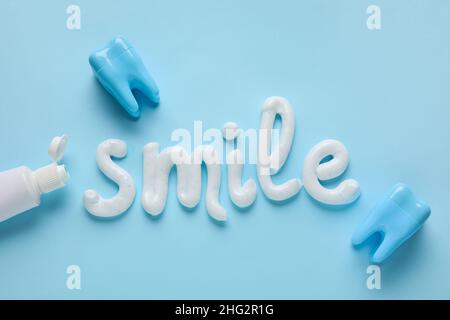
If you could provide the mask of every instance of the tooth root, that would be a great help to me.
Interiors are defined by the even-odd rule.
[[[372,257],[372,262],[376,264],[380,263],[382,262],[392,254],[397,248],[400,245],[398,237],[394,237],[394,236],[390,234],[386,234],[384,238],[379,246],[374,253]]]
[[[376,232],[381,232],[384,236],[379,246],[372,257],[373,263],[380,263],[387,259],[391,254],[421,228],[430,215],[430,207],[416,196],[409,187],[404,184],[396,184],[376,206],[368,217],[357,229],[352,238],[352,242],[355,247],[360,245]]]
[[[110,88],[107,89],[110,93],[118,102],[132,117],[137,118],[140,116],[139,106],[132,92],[128,83],[125,83],[116,83],[110,84]]]
[[[136,118],[140,117],[139,106],[133,94],[132,90],[137,90],[141,92],[150,100],[155,104],[159,104],[159,91],[156,84],[150,76],[137,52],[129,42],[122,38],[118,37],[108,42],[106,46],[92,53],[89,59],[90,64],[96,77],[103,86],[121,105],[132,117]]]
[[[160,101],[159,90],[156,84],[151,77],[146,74],[143,74],[139,79],[135,79],[132,85],[132,89],[136,89],[142,93],[151,101],[155,104],[159,104]]]
[[[360,225],[354,233],[352,237],[352,244],[355,246],[359,246],[362,244],[371,237],[374,233],[378,232],[377,227],[373,220],[369,218]]]

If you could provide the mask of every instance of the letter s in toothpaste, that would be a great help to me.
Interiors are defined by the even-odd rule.
[[[124,141],[115,139],[108,139],[100,144],[97,149],[96,160],[99,168],[106,176],[118,184],[119,190],[115,196],[109,199],[105,199],[99,195],[96,191],[92,190],[85,191],[83,200],[85,208],[88,212],[95,216],[103,218],[112,218],[124,212],[130,207],[134,200],[136,191],[134,181],[130,174],[116,164],[111,160],[111,156],[122,158],[126,156],[127,152],[127,146]]]

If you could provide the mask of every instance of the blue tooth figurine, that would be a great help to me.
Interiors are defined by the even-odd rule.
[[[120,104],[133,118],[138,118],[140,114],[139,106],[131,90],[137,90],[144,94],[153,103],[158,104],[160,100],[157,86],[147,71],[142,61],[137,52],[127,40],[120,37],[118,37],[108,42],[106,46],[92,53],[89,58],[89,62],[98,80],[103,86]]]
[[[423,201],[418,198],[406,184],[396,184],[375,207],[367,218],[357,229],[352,238],[352,245],[359,246],[375,233],[380,233],[382,237],[381,243],[373,255],[372,262],[377,264],[382,262],[386,259],[402,244],[406,241],[419,230],[430,215],[431,211],[429,206]]]

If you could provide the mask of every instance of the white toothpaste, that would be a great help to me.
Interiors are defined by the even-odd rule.
[[[305,159],[303,169],[303,177],[304,185],[308,193],[315,199],[323,203],[331,205],[344,205],[353,202],[359,197],[360,193],[359,183],[353,179],[348,179],[343,181],[334,189],[330,189],[323,187],[319,180],[326,181],[340,176],[347,168],[349,161],[348,151],[342,143],[336,140],[329,139],[319,143],[310,150]],[[322,160],[329,156],[333,157],[327,162],[321,163]]]
[[[262,189],[264,193],[269,199],[277,201],[285,200],[293,196],[299,192],[302,185],[300,179],[292,179],[282,184],[276,185],[272,182],[271,175],[276,174],[284,164],[288,156],[290,151],[295,130],[295,118],[293,110],[291,106],[287,100],[281,97],[269,97],[265,102],[262,110],[261,123],[258,142],[258,153],[257,174]],[[271,148],[273,127],[277,114],[281,116],[281,133],[279,139],[278,148],[274,152],[270,153]]]
[[[95,190],[89,190],[85,191],[83,200],[84,206],[88,212],[97,217],[108,218],[114,217],[126,211],[132,204],[136,193],[134,181],[130,174],[112,161],[111,156],[122,158],[126,156],[127,152],[127,146],[124,141],[115,139],[108,139],[100,144],[98,147],[96,157],[97,164],[101,171],[109,178],[118,184],[119,190],[115,196],[109,199],[102,198]]]
[[[228,187],[230,198],[236,206],[243,208],[250,206],[256,200],[256,182],[252,179],[248,180],[241,186],[242,174],[242,169],[244,161],[241,150],[236,149],[229,152],[226,156],[226,160],[228,171]],[[232,122],[225,123],[222,131],[224,139],[228,141],[231,145],[240,133],[239,126]]]
[[[227,212],[220,202],[219,198],[221,179],[221,168],[218,153],[212,145],[200,145],[190,155],[182,146],[175,146],[159,151],[159,143],[149,143],[143,149],[143,187],[141,202],[145,211],[154,216],[160,215],[164,210],[167,197],[170,171],[176,165],[177,179],[177,198],[184,207],[193,208],[200,202],[202,183],[202,163],[205,163],[207,171],[206,208],[209,215],[216,220],[223,221],[227,220]],[[291,149],[295,128],[295,118],[293,109],[287,100],[281,97],[270,97],[265,102],[262,110],[261,123],[258,137],[257,172],[259,183],[265,195],[271,200],[280,201],[288,199],[298,193],[302,187],[301,179],[292,179],[280,184],[274,184],[271,177],[279,172],[286,160]],[[320,202],[331,205],[347,204],[356,200],[360,194],[358,182],[352,179],[343,180],[335,189],[326,188],[319,182],[339,177],[346,169],[349,162],[348,152],[343,144],[336,140],[324,140],[315,146],[307,155],[303,168],[303,177],[305,188],[312,197]],[[112,199],[104,199],[92,190],[87,190],[84,195],[84,206],[91,214],[101,217],[113,217],[127,210],[133,202],[135,195],[134,179],[123,169],[114,163],[110,157],[124,157],[127,153],[125,141],[110,139],[100,144],[97,151],[97,164],[104,174],[119,185],[119,192]],[[234,204],[242,208],[250,206],[256,200],[256,182],[250,179],[242,183],[243,156],[241,150],[233,149],[226,156],[229,195]],[[234,122],[227,122],[222,130],[223,139],[227,140],[228,146],[232,146],[242,130]],[[277,114],[281,117],[281,131],[277,145],[272,146],[272,136],[277,133],[273,128]],[[332,160],[321,163],[330,155]]]
[[[177,193],[179,201],[185,206],[189,208],[195,207],[199,203],[201,195],[201,165],[203,161],[206,165],[207,173],[206,208],[208,213],[215,219],[221,221],[226,220],[227,215],[226,211],[220,203],[219,198],[221,171],[220,163],[214,148],[210,146],[200,146],[195,149],[192,155],[188,155],[182,147],[178,146],[168,148],[159,153],[159,144],[155,143],[149,143],[144,148],[144,169],[143,189],[141,202],[145,210],[150,214],[155,216],[160,214],[164,209],[166,201],[168,189],[168,177],[173,166],[176,165],[177,169]]]

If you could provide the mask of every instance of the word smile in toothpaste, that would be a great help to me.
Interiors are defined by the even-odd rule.
[[[334,189],[324,187],[321,182],[337,178],[345,172],[349,163],[349,154],[344,144],[339,141],[331,139],[324,140],[313,147],[305,158],[302,171],[303,179],[294,178],[280,184],[275,184],[272,180],[272,176],[278,173],[287,159],[290,152],[295,130],[295,118],[293,109],[287,100],[281,97],[270,97],[265,101],[262,111],[260,128],[258,134],[256,155],[256,171],[260,187],[267,198],[274,201],[283,201],[296,195],[303,186],[310,195],[319,202],[329,205],[343,205],[351,203],[359,197],[360,193],[359,183],[353,179],[342,180]],[[199,204],[201,196],[202,172],[201,165],[205,163],[207,174],[206,199],[206,209],[209,215],[216,220],[223,221],[227,220],[227,213],[219,200],[221,181],[221,162],[218,149],[211,145],[199,145],[189,154],[181,144],[160,151],[158,143],[152,142],[144,146],[143,157],[143,186],[141,203],[146,212],[154,216],[161,214],[164,209],[167,197],[170,171],[176,166],[177,182],[177,196],[180,203],[187,208],[193,208]],[[93,190],[86,190],[83,198],[84,206],[89,213],[99,217],[112,217],[122,214],[132,205],[136,194],[136,189],[133,177],[125,170],[112,161],[111,157],[124,158],[128,152],[125,141],[114,139],[108,139],[99,145],[96,156],[97,165],[104,174],[119,186],[118,194],[106,200]],[[242,182],[243,152],[237,148],[226,154],[228,190],[231,199],[236,206],[243,208],[250,206],[256,200],[256,182],[252,179]],[[236,124],[228,122],[222,132],[225,140],[232,143],[239,138],[240,131]],[[281,117],[281,132],[275,140],[277,130],[273,129],[277,115]]]

